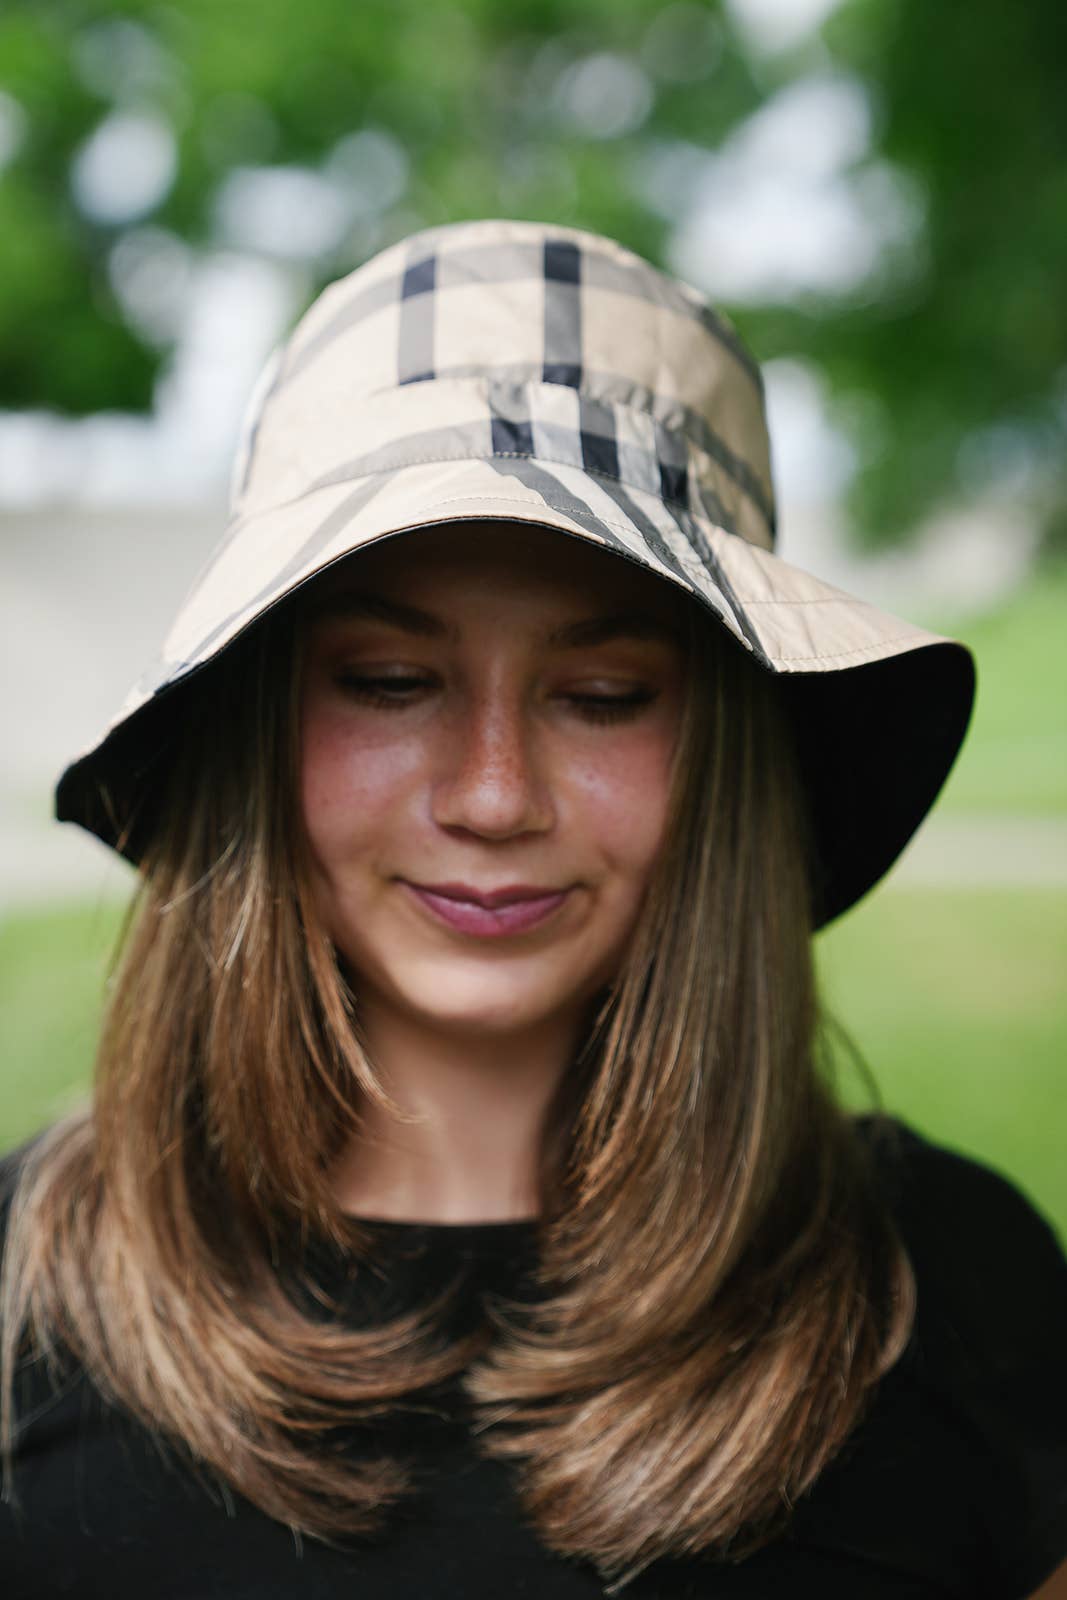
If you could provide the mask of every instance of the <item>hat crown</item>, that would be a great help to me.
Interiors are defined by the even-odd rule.
[[[769,453],[760,372],[730,326],[700,294],[611,240],[580,230],[524,221],[478,221],[427,229],[392,246],[325,290],[272,358],[253,396],[235,476],[234,515],[179,611],[158,659],[136,683],[104,737],[66,770],[57,789],[57,815],[80,823],[138,861],[157,822],[157,778],[182,745],[174,734],[191,703],[182,686],[218,661],[234,641],[327,568],[383,540],[431,525],[483,521],[502,538],[516,524],[553,530],[629,560],[695,598],[758,663],[776,675],[793,725],[810,814],[813,898],[820,923],[849,905],[888,868],[933,800],[963,737],[975,684],[971,658],[959,645],[883,613],[785,562],[774,553]]]
[[[701,294],[614,241],[588,231],[527,221],[489,220],[429,228],[396,243],[326,288],[297,324],[252,401],[234,480],[234,515],[240,519],[351,478],[421,462],[507,455],[578,466],[670,500],[763,548],[773,547],[775,514],[760,370],[730,324]]]

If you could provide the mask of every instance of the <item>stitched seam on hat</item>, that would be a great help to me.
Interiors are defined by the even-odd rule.
[[[492,451],[493,458],[512,459],[523,459],[555,466],[569,466],[589,477],[619,484],[633,491],[648,494],[666,504],[670,504],[689,514],[693,514],[689,503],[648,488],[620,475],[615,475],[593,466],[588,466],[553,456],[535,454],[527,452]]]
[[[573,521],[577,521],[570,512],[543,497],[539,500],[518,499],[509,495],[463,495],[435,500],[434,507],[454,503],[464,504],[485,501],[492,503],[504,503],[536,508],[540,503]],[[636,532],[639,537],[643,537],[633,523],[620,521],[587,507],[590,515],[607,526],[633,536]],[[743,543],[750,543],[744,537],[721,527],[708,518],[708,524],[731,537],[737,538]],[[694,550],[694,554],[699,560],[699,552]],[[689,515],[695,515],[686,508]],[[620,480],[609,479],[615,483]]]
[[[883,649],[887,646],[915,638],[915,632],[907,632],[850,651],[802,656],[768,656],[772,662],[791,663],[803,661],[824,661],[843,660]],[[466,504],[481,501],[537,507],[537,501],[516,499],[512,496],[465,495],[445,498],[434,503],[439,506],[454,503]],[[633,525],[591,511],[599,522],[632,535],[634,531]],[[542,503],[574,522],[573,515],[545,499]],[[764,601],[748,601],[743,596],[734,595],[738,605],[777,603]],[[803,604],[812,602],[795,601],[782,601],[786,604]],[[839,601],[846,604],[849,598],[842,596]],[[837,603],[837,597],[830,597],[830,603]]]
[[[679,396],[658,394],[644,385],[629,385],[645,389],[652,399],[681,411],[693,418],[692,425],[679,428],[689,446],[716,464],[739,490],[750,499],[773,533],[776,524],[773,489],[768,493],[755,466],[734,446],[712,428],[706,416]],[[634,410],[659,425],[667,425],[654,407],[623,399],[592,382],[571,386],[523,380],[520,387],[564,388],[568,391],[612,409]],[[446,372],[436,372],[431,381],[435,386],[444,385],[469,390],[472,384],[480,391],[481,376],[473,377],[468,372],[457,377]],[[725,460],[693,433],[701,426],[707,429],[709,437],[729,459]],[[367,393],[367,399],[395,391],[394,385],[382,385]]]
[[[355,482],[362,478],[402,470],[406,467],[423,464],[440,464],[456,461],[483,461],[491,459],[522,459],[544,464],[569,467],[588,476],[619,484],[629,489],[649,495],[665,504],[670,504],[689,514],[694,514],[689,503],[636,483],[631,479],[613,475],[600,469],[557,456],[527,452],[494,450],[487,454],[475,455],[442,455],[416,456],[372,472],[356,474],[349,478],[331,480],[333,483]]]
[[[868,606],[868,602],[861,599],[844,594],[839,595],[802,598],[755,597],[746,598],[745,603],[751,605],[803,605],[844,604]]]
[[[848,651],[824,654],[816,654],[797,656],[771,656],[770,660],[785,663],[805,661],[829,661],[849,659],[883,649],[887,646],[916,638],[915,634],[910,632],[893,636],[887,639],[877,641],[871,644]],[[747,603],[739,598],[738,604],[743,605]]]
[[[298,503],[304,496],[298,495],[274,505],[244,512],[234,520],[227,534],[227,543],[231,542],[259,517],[275,515]],[[672,501],[680,512],[695,519],[700,518],[710,527],[751,547],[773,554],[770,550],[734,530],[716,522],[704,512],[696,513],[687,505]],[[434,500],[434,505],[486,501],[536,507],[539,501],[520,499],[507,495],[463,495]],[[597,520],[616,530],[633,535],[635,531],[634,524],[588,509]],[[342,483],[358,482],[361,478],[395,474],[403,467],[383,469],[379,473],[358,474],[351,478],[334,480],[332,484],[319,487],[333,487]],[[424,460],[407,462],[403,465],[432,464],[463,460],[488,460],[486,456],[476,457],[431,457]],[[624,481],[590,468],[574,468],[590,477],[604,477],[608,482],[618,483]],[[510,453],[516,458],[542,462],[547,458]],[[664,497],[646,489],[640,490],[664,504],[668,503]],[[574,467],[574,462],[552,462],[546,464]],[[552,509],[570,517],[570,512],[551,504]],[[623,486],[635,490],[638,486],[626,482]]]
[[[757,478],[757,493],[765,493],[756,468],[740,450],[718,433],[700,410],[681,396],[652,390],[648,385],[596,369],[605,382],[584,381],[574,385],[533,378],[501,379],[504,383],[523,389],[562,390],[605,406],[638,413],[684,434],[688,441],[707,454],[713,454],[693,436],[692,429],[702,424],[744,472]],[[473,390],[482,397],[483,379],[492,380],[497,377],[497,369],[482,369],[475,372],[464,370],[456,373],[449,370],[435,371],[432,377],[413,384],[399,386],[394,383],[382,383],[358,396],[361,403],[430,384],[434,389],[452,387],[466,393]],[[680,412],[691,420],[688,425],[668,424],[652,405],[620,395],[623,388],[631,392],[640,391],[671,413]],[[618,381],[619,389],[613,391],[612,380]]]
[[[766,524],[773,540],[776,527],[773,487],[765,486],[757,467],[715,430],[701,413],[679,398],[651,396],[692,415],[693,425],[668,425],[653,407],[635,404],[594,386],[578,386],[540,385],[544,387],[563,387],[568,392],[608,408],[611,412],[634,410],[660,428],[665,427],[682,435],[690,452],[698,454],[723,473],[732,486],[751,502]],[[473,384],[482,401],[481,385],[470,376],[454,377],[438,374],[431,380],[434,387],[450,386],[467,392]],[[364,399],[406,391],[383,385],[368,392]],[[528,379],[518,386],[526,389],[533,385]],[[701,426],[707,431],[707,439],[699,436]],[[436,459],[432,457],[414,457],[413,461]],[[406,386],[407,392],[419,385]]]
[[[543,464],[568,467],[592,478],[620,484],[631,490],[648,495],[663,504],[673,506],[686,515],[703,517],[709,524],[757,548],[764,549],[768,547],[738,532],[735,528],[715,520],[705,511],[695,511],[689,503],[636,483],[631,479],[606,473],[601,469],[558,457],[527,452],[492,451],[478,455],[435,455],[411,457],[371,471],[332,479],[327,483],[319,483],[275,505],[242,514],[242,522],[258,515],[273,514],[299,502],[309,492],[400,471],[415,465],[498,459],[521,459]]]

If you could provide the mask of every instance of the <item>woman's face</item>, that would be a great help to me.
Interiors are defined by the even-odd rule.
[[[326,574],[309,594],[302,705],[301,794],[320,907],[369,1020],[387,1011],[438,1030],[505,1033],[578,1020],[620,963],[663,839],[673,754],[683,701],[683,598],[625,561],[566,536],[518,525],[483,522],[420,530],[359,553]]]

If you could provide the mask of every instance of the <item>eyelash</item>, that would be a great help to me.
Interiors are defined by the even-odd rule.
[[[428,680],[415,677],[365,677],[354,674],[338,674],[336,681],[341,688],[364,704],[387,709],[400,709],[410,700],[412,692],[426,686]],[[620,696],[593,696],[571,695],[564,697],[579,709],[585,719],[597,723],[619,722],[634,717],[656,697],[654,691],[639,689]]]

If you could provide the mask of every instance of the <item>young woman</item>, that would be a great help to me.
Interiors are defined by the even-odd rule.
[[[853,902],[886,871],[932,803],[964,736],[974,681],[966,650],[873,610],[777,559],[759,373],[731,330],[697,295],[606,238],[533,223],[491,221],[431,230],[394,246],[322,295],[275,360],[253,406],[228,535],[181,610],[163,654],[103,739],[62,776],[57,808],[139,864],[140,891],[107,1011],[92,1105],[11,1157],[2,1307],[5,1480],[0,1549],[7,1594],[402,1596],[1063,1596],[1067,1552],[1067,1264],[1049,1228],[1009,1183],[886,1118],[850,1119],[823,1080],[810,932]]]

